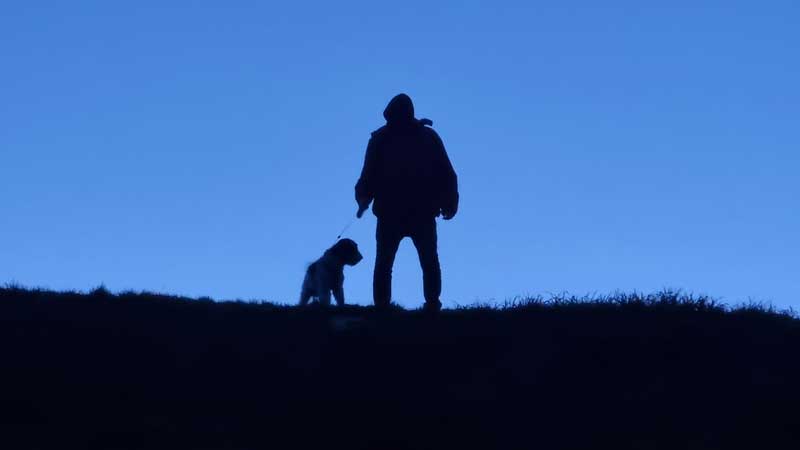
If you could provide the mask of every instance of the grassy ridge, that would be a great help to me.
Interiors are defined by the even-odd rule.
[[[437,318],[399,309],[379,316],[364,306],[325,310],[236,302],[217,302],[143,293],[112,294],[102,288],[88,294],[0,288],[0,370],[3,376],[0,388],[0,448],[446,448],[628,448],[655,449],[800,448],[800,359],[800,319],[756,306],[729,309],[709,299],[667,292],[649,296],[620,294],[596,299],[555,298],[521,301],[503,308],[477,307],[443,311]]]

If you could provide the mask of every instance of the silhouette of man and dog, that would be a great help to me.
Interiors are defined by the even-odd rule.
[[[436,218],[440,216],[445,220],[451,220],[457,214],[459,198],[457,178],[440,136],[431,128],[432,120],[415,118],[413,102],[407,94],[400,94],[393,97],[383,112],[386,124],[372,133],[368,144],[361,174],[355,186],[355,197],[358,205],[357,218],[361,218],[370,205],[377,219],[376,236],[376,255],[373,279],[373,298],[376,309],[385,310],[390,306],[392,271],[396,253],[403,238],[410,237],[417,251],[423,274],[424,311],[437,313],[441,308],[441,270],[438,256]],[[341,239],[322,256],[308,267],[303,284],[300,305],[306,305],[311,297],[317,297],[321,304],[330,305],[331,292],[339,305],[344,305],[343,272],[344,265],[356,265],[362,257],[355,242],[349,239]]]

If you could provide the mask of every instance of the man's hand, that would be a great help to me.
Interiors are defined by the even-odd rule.
[[[456,212],[456,211],[453,210],[443,209],[441,211],[442,218],[445,220],[450,220],[455,216]]]
[[[359,206],[359,208],[357,212],[356,217],[360,219],[363,215],[366,210],[368,209],[368,205],[366,206]]]

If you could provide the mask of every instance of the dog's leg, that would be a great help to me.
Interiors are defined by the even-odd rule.
[[[315,281],[315,268],[313,264],[308,267],[308,268],[304,277],[303,280],[299,302],[299,306],[303,306],[307,305],[314,292],[311,282]]]
[[[316,274],[316,294],[319,304],[324,307],[330,306],[331,300],[331,282],[330,278],[324,270],[317,270],[315,276]]]
[[[344,306],[345,302],[343,287],[344,286],[338,286],[334,288],[332,292],[338,306]]]
[[[331,293],[330,289],[326,288],[321,291],[318,297],[319,302],[321,306],[326,307],[330,306],[331,302]]]
[[[299,303],[300,306],[304,306],[307,305],[312,295],[312,294],[311,290],[305,287],[304,286],[301,292]]]

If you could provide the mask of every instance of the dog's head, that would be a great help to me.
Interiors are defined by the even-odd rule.
[[[354,266],[364,258],[359,251],[357,245],[353,240],[345,238],[338,241],[330,250],[336,257],[348,265]]]

